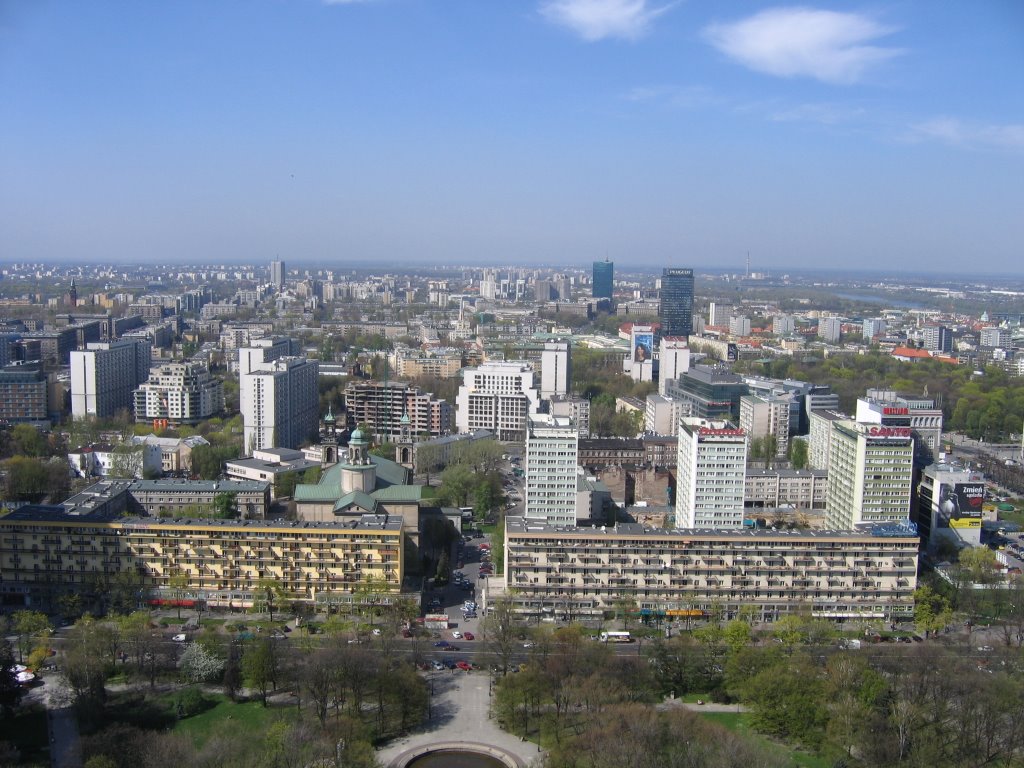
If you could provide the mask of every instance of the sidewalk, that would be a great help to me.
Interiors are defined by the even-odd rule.
[[[397,759],[424,746],[444,743],[450,746],[465,745],[483,745],[496,747],[506,753],[524,768],[543,754],[535,743],[523,740],[502,730],[489,717],[489,675],[481,673],[464,673],[452,674],[446,671],[432,673],[428,677],[434,689],[431,704],[431,719],[422,729],[393,741],[377,752],[377,756],[384,768],[390,768]]]

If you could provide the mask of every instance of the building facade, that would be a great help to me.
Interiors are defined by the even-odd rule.
[[[714,422],[698,419],[684,418],[680,422],[678,444],[675,526],[681,528],[737,528],[743,526],[747,446],[747,436],[745,432],[726,422]]]
[[[614,284],[614,263],[610,261],[607,258],[603,261],[597,261],[593,262],[592,298],[613,298]]]
[[[454,412],[450,404],[415,386],[400,382],[350,381],[345,390],[345,406],[350,427],[365,423],[378,440],[396,442],[402,437],[403,416],[407,417],[410,431],[416,437],[426,435],[432,438],[450,434],[455,426]]]
[[[248,452],[271,447],[298,448],[316,434],[319,422],[318,362],[295,357],[286,357],[262,364],[258,368],[240,376],[240,408],[244,425],[244,450]]]
[[[20,364],[11,364],[0,368],[0,420],[10,422],[33,421],[45,421],[49,419],[48,400],[48,380],[40,362],[31,362]]]
[[[755,621],[771,621],[790,613],[807,613],[819,618],[905,620],[913,616],[913,593],[917,583],[917,538],[904,530],[868,532],[824,531],[708,531],[647,529],[638,524],[619,524],[611,529],[541,526],[521,518],[506,519],[506,589],[517,612],[529,616],[554,615],[561,619],[598,618],[624,599],[635,601],[639,610],[669,618],[703,618],[721,610],[726,619],[737,616],[741,608],[754,610]]]
[[[525,516],[530,520],[539,520],[552,525],[576,525],[578,458],[578,432],[571,419],[544,414],[530,416],[525,447]]]
[[[828,489],[826,524],[832,530],[848,530],[860,525],[909,521],[913,470],[914,443],[910,427],[892,427],[846,421],[834,421],[832,425],[828,472]]]
[[[544,399],[550,399],[555,396],[568,394],[572,385],[571,362],[571,344],[567,341],[546,342],[540,358],[541,374],[540,397]]]
[[[89,344],[85,350],[76,350],[71,353],[70,377],[72,416],[77,419],[90,417],[103,418],[113,417],[121,409],[133,410],[134,404],[134,393],[137,387],[147,380],[150,371],[152,348],[148,340],[134,339],[124,339],[113,342]]]
[[[53,507],[24,507],[0,520],[0,586],[5,604],[48,609],[65,593],[79,594],[88,604],[105,600],[105,585],[120,574],[139,574],[144,592],[143,601],[155,604],[165,598],[200,600],[205,606],[242,609],[261,606],[260,582],[268,579],[279,583],[290,599],[325,608],[353,600],[369,580],[385,595],[399,592],[403,575],[402,557],[404,532],[401,519],[366,515],[354,524],[283,521],[252,521],[113,517],[97,514],[73,515]],[[172,584],[172,579],[185,576],[185,585]]]
[[[458,393],[456,407],[456,426],[459,432],[466,432],[485,429],[493,433],[502,441],[521,441],[525,439],[528,416],[538,412],[539,394],[534,384],[534,371],[529,364],[518,362],[489,362],[477,367],[463,369],[463,382]]]
[[[152,369],[148,379],[134,392],[134,408],[136,421],[166,420],[176,424],[194,424],[218,414],[224,410],[223,382],[212,377],[206,366],[198,363],[169,363]]]
[[[659,316],[661,324],[661,335],[666,336],[690,336],[693,331],[694,277],[692,269],[674,268],[664,268],[661,280]]]

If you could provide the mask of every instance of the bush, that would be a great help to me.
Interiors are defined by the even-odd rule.
[[[191,686],[181,691],[177,697],[176,704],[177,717],[182,718],[187,718],[202,713],[211,707],[212,702],[204,696],[201,690],[193,686]]]

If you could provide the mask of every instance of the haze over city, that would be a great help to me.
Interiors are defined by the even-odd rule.
[[[994,273],[1013,271],[1024,232],[1024,101],[1018,75],[1024,64],[1024,7],[1015,2],[790,5],[749,2],[721,5],[620,0],[538,0],[500,3],[412,0],[222,2],[218,3],[7,2],[0,13],[0,140],[2,261],[85,260],[96,262],[263,261],[278,257],[297,263],[586,263],[606,255],[621,264],[743,267],[748,251],[760,270],[807,265]]]

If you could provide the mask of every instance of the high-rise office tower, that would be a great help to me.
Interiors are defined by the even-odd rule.
[[[688,336],[692,334],[694,291],[694,278],[692,269],[674,268],[664,268],[661,282],[659,315],[662,336]]]
[[[570,418],[544,414],[529,416],[526,441],[525,478],[525,518],[533,520],[539,519],[550,525],[563,525],[574,526],[577,521],[576,517],[578,436],[577,428]]]
[[[685,417],[680,420],[678,445],[675,526],[681,528],[738,528],[743,526],[747,446],[747,433],[727,422],[716,422]]]
[[[592,293],[592,298],[606,298],[610,299],[613,297],[614,275],[614,263],[610,261],[607,258],[603,261],[597,261],[593,262],[593,270]]]
[[[72,416],[77,419],[92,416],[103,419],[113,416],[119,409],[133,409],[135,389],[148,379],[151,364],[152,346],[149,340],[132,338],[106,343],[90,343],[85,350],[71,351],[70,364]]]
[[[271,282],[278,290],[283,289],[285,284],[286,272],[286,266],[284,261],[280,260],[275,260],[271,262]]]

